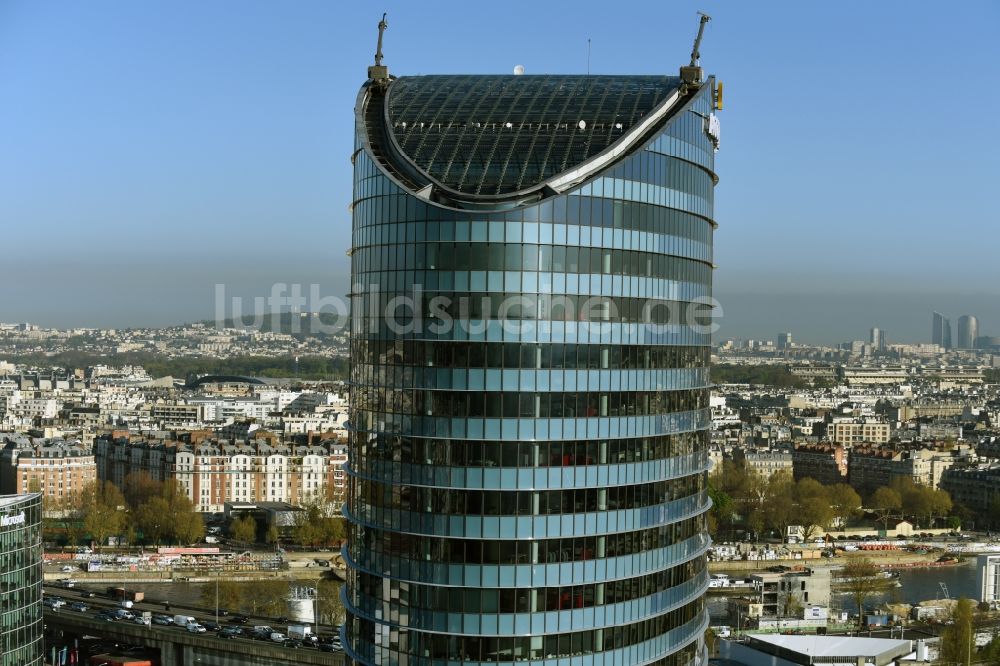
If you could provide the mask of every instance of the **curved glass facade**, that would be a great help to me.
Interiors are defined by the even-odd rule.
[[[673,77],[593,77],[409,77],[363,87],[358,101],[353,206],[350,450],[348,520],[345,646],[350,660],[365,665],[533,662],[538,664],[687,666],[704,660],[707,533],[705,529],[710,326],[715,145],[708,132],[713,82],[689,92]],[[649,107],[619,109],[628,92]],[[598,149],[586,143],[587,131],[605,133]],[[519,198],[514,186],[530,181],[535,189]],[[566,169],[585,174],[566,187]]]
[[[41,494],[0,496],[0,583],[3,593],[0,597],[0,666],[40,666],[43,662],[42,563],[43,559],[41,531]]]

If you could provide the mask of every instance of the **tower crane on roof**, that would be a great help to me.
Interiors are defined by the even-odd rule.
[[[388,13],[384,13],[382,18],[378,25],[378,36],[377,47],[375,55],[375,64],[368,67],[368,78],[376,84],[383,86],[387,85],[389,80],[388,68],[382,64],[383,54],[382,49],[384,33],[388,26],[386,18]]]
[[[703,71],[700,65],[700,45],[703,38],[705,26],[712,18],[708,15],[701,12],[697,12],[700,17],[698,34],[695,39],[689,65],[680,67],[680,75],[685,89],[690,88],[697,89],[701,85],[703,77]]]

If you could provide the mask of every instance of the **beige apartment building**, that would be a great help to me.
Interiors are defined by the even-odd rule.
[[[47,501],[54,503],[69,497],[97,479],[95,458],[91,449],[76,441],[37,439],[19,435],[6,438],[0,457],[0,494],[22,494],[30,492],[40,492]]]
[[[834,443],[851,445],[864,443],[881,444],[887,443],[890,439],[891,433],[891,426],[887,422],[867,421],[840,421],[829,424],[827,430],[828,437]]]
[[[343,467],[347,460],[347,445],[340,440],[322,440],[307,444],[293,444],[276,441],[273,436],[241,442],[195,436],[186,441],[128,437],[117,434],[96,439],[94,449],[99,478],[122,485],[129,474],[144,473],[159,481],[176,480],[199,512],[223,512],[225,502],[286,502],[296,505],[314,498],[328,500],[338,508],[345,499],[346,479]]]

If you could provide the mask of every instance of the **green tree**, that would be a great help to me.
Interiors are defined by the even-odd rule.
[[[289,592],[289,584],[285,581],[273,579],[269,580],[256,581],[252,586],[244,586],[242,599],[240,607],[249,610],[251,614],[257,615],[276,616],[285,615],[287,608],[287,599]]]
[[[883,522],[884,529],[888,530],[888,523],[889,519],[897,515],[902,507],[902,500],[898,491],[888,487],[880,487],[874,492],[869,504],[871,509],[875,514],[879,520]]]
[[[269,525],[267,530],[265,534],[265,540],[267,544],[275,545],[278,543],[280,536],[279,531],[275,523],[271,522]]]
[[[115,485],[108,481],[103,482],[97,481],[85,486],[81,493],[79,504],[82,513],[84,530],[89,533],[99,549],[106,544],[109,537],[122,534],[126,525],[127,515],[124,497]]]
[[[256,541],[256,534],[257,528],[256,521],[251,517],[246,515],[234,519],[230,524],[229,529],[230,537],[239,543],[251,544]]]
[[[928,495],[928,520],[930,525],[933,526],[937,518],[946,516],[951,512],[953,505],[950,495],[944,489],[936,489],[926,488],[925,491]]]
[[[886,591],[889,587],[890,581],[882,576],[880,569],[873,561],[867,558],[851,558],[839,573],[845,589],[857,608],[859,619],[859,625],[863,625],[864,605],[867,600]]]
[[[170,495],[168,499],[170,510],[170,534],[173,539],[182,544],[190,544],[200,542],[205,537],[205,525],[201,514],[195,510],[195,505],[186,494],[175,489]]]
[[[232,611],[241,610],[245,607],[245,598],[249,590],[246,584],[222,578],[217,581],[213,581],[209,584],[203,585],[201,599],[203,607],[214,609],[216,602],[216,593],[218,590],[218,607]]]
[[[862,499],[851,486],[842,483],[832,485],[828,489],[830,504],[834,518],[839,526],[844,527],[853,519],[861,515]]]
[[[326,579],[321,579],[317,586],[318,597],[317,602],[318,612],[320,616],[319,623],[332,626],[339,625],[345,621],[345,610],[341,596],[341,588],[342,584],[338,581]]]
[[[973,637],[974,627],[973,616],[974,606],[972,601],[966,598],[961,598],[953,607],[951,618],[953,622],[945,628],[942,632],[939,644],[939,662],[945,664],[971,664],[974,653]]]
[[[812,538],[817,528],[828,528],[834,517],[828,489],[813,478],[803,478],[794,487],[794,503],[800,520],[805,530],[804,538]]]
[[[313,548],[330,546],[344,538],[345,532],[343,517],[336,512],[331,503],[318,497],[312,497],[303,502],[301,506],[302,510],[296,513],[292,536],[293,540],[300,545]]]
[[[157,545],[169,538],[171,534],[172,517],[170,513],[170,504],[163,496],[154,496],[149,498],[134,510],[134,524],[137,530],[142,533],[144,542]]]
[[[784,539],[787,535],[789,526],[798,524],[802,522],[801,517],[797,509],[796,485],[789,473],[779,472],[772,475],[765,483],[765,490],[761,505],[768,527],[777,531]]]

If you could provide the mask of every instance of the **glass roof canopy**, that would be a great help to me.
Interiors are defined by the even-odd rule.
[[[385,121],[401,152],[431,179],[454,191],[472,195],[504,195],[531,188],[582,163],[609,148],[680,87],[680,78],[665,76],[434,75],[396,78],[389,86],[385,106]]]

